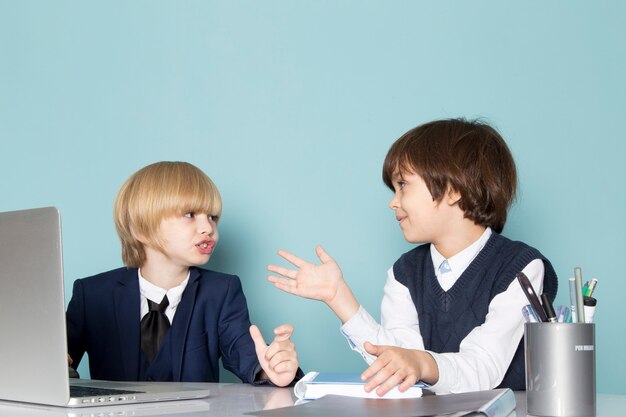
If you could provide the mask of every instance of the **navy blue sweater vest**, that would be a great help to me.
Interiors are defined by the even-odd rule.
[[[418,314],[420,331],[426,349],[437,353],[458,352],[461,341],[476,327],[484,323],[491,300],[500,293],[506,290],[511,282],[516,278],[516,274],[521,271],[534,259],[542,259],[545,267],[543,291],[549,295],[551,302],[555,298],[558,285],[556,273],[548,260],[537,250],[521,242],[512,241],[494,232],[480,252],[448,291],[444,291],[437,281],[430,254],[430,245],[421,245],[402,255],[393,267],[395,279],[408,288]],[[505,387],[517,390],[525,390],[525,370],[523,344],[523,339],[519,344],[512,361],[499,387]],[[520,310],[519,320],[523,319]]]

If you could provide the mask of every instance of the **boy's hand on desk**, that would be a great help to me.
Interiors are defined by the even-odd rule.
[[[294,270],[274,265],[270,265],[266,268],[282,277],[272,275],[268,277],[269,282],[274,283],[275,287],[292,294],[307,298],[323,301],[335,312],[342,322],[346,321],[358,311],[359,304],[344,280],[341,270],[335,260],[320,246],[316,246],[316,253],[322,264],[317,265],[304,260],[288,252],[281,250],[277,253],[299,269]]]
[[[391,346],[374,345],[366,341],[364,345],[366,351],[377,358],[368,369],[363,372],[361,376],[363,380],[371,379],[366,383],[365,388],[366,392],[370,392],[377,387],[376,394],[382,396],[397,385],[400,392],[404,392],[419,380],[430,383],[435,383],[438,379],[438,369],[435,361],[428,352]]]
[[[293,332],[293,325],[285,324],[274,329],[275,337],[273,342],[268,346],[265,341],[260,331],[256,325],[250,326],[250,333],[255,345],[257,356],[261,366],[267,377],[271,382],[280,387],[289,385],[295,377],[298,367],[298,361],[295,347],[290,337]]]

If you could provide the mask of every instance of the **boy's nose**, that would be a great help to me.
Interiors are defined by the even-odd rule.
[[[207,234],[211,235],[214,229],[214,228],[210,220],[208,215],[203,215],[201,216],[200,217],[200,221],[198,222],[198,226],[199,232],[203,234]]]
[[[389,203],[389,208],[393,210],[396,210],[399,206],[397,195],[395,192]]]

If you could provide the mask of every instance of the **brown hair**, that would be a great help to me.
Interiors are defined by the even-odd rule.
[[[419,126],[407,132],[392,145],[386,156],[383,167],[383,182],[394,191],[392,179],[394,175],[410,172],[422,176],[434,200],[440,203],[449,189],[458,192],[460,197],[457,203],[467,218],[480,225],[491,227],[498,233],[502,232],[507,216],[507,211],[515,197],[517,182],[516,167],[510,151],[501,135],[492,127],[485,123],[475,120],[450,119],[430,122]]]
[[[184,162],[165,162],[150,164],[136,172],[123,184],[116,197],[114,211],[114,217],[116,229],[122,243],[122,258],[127,267],[140,267],[145,261],[144,243],[139,238],[162,251],[164,242],[159,238],[159,228],[162,219],[172,216],[189,212],[205,213],[219,217],[222,206],[220,194],[210,178],[194,165]]]

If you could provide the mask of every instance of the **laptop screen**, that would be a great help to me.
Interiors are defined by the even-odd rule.
[[[0,360],[0,400],[78,407],[124,402],[167,401],[183,399],[203,398],[210,394],[208,387],[190,383],[139,383],[115,381],[97,381],[73,380],[91,389],[86,397],[70,399],[70,388],[68,371],[63,279],[63,270],[60,213],[55,207],[42,208],[0,213],[0,333],[2,337]],[[113,390],[103,393],[102,389]]]
[[[67,403],[69,396],[63,279],[63,271],[60,216],[56,207],[41,208],[0,213],[0,332],[2,336],[2,353],[0,357],[0,399],[59,404]]]

